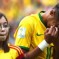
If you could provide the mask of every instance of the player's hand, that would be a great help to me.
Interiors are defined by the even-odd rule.
[[[57,38],[58,34],[58,29],[59,28],[52,26],[51,27],[46,29],[44,36],[44,37],[48,44],[49,42],[49,44],[53,42],[55,42],[53,41]]]
[[[58,49],[59,51],[59,29],[58,27],[58,32],[55,39],[54,38],[53,42],[55,49]]]

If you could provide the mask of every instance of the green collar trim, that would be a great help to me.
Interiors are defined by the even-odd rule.
[[[20,46],[19,47],[27,51],[29,51],[29,48],[28,47]]]
[[[38,13],[38,15],[41,21],[45,26],[46,28],[46,26],[45,22],[44,22],[42,17],[40,13]]]
[[[46,59],[50,59],[51,55],[51,47],[47,47],[47,52]]]

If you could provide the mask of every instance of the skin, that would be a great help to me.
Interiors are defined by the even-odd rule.
[[[55,10],[56,9],[52,8],[50,9],[43,14],[42,17],[43,17],[43,21],[47,24],[47,28],[44,34],[46,36],[44,37],[49,44],[52,42],[55,44],[53,45],[56,45],[55,40],[52,39],[57,39],[58,38],[59,28],[59,20],[56,19],[55,14]],[[51,39],[51,40],[50,41],[50,39]]]
[[[53,53],[53,59],[58,59],[59,57],[59,56],[56,55],[59,55],[58,51],[59,52],[58,44],[59,46],[59,36],[58,38],[59,32],[59,21],[57,19],[56,21],[55,14],[55,8],[54,10],[53,8],[49,10],[42,15],[43,21],[47,24],[47,28],[44,34],[44,38],[48,44],[53,43],[54,45],[54,49],[55,53]],[[28,51],[30,52],[25,53],[24,57],[26,58],[24,59],[32,59],[41,54],[42,52],[37,46],[34,50],[33,48],[33,51]]]
[[[59,44],[59,40],[56,40],[58,38],[58,33],[59,31],[58,31],[58,24],[59,24],[59,22],[54,18],[54,13],[55,11],[52,8],[51,10],[50,9],[48,14],[46,14],[47,12],[44,15],[42,15],[43,19],[44,19],[44,21],[47,25],[48,28],[46,30],[44,34],[44,37],[47,43],[49,44],[53,42],[55,46],[54,46],[54,51],[56,52],[54,54],[53,57],[54,59],[58,59],[59,57],[57,57],[57,54],[59,54],[58,52],[59,52],[57,47],[58,47],[56,42],[58,41],[58,44]],[[8,35],[9,32],[9,26],[8,26],[8,23],[5,18],[3,17],[0,18],[0,48],[2,48],[2,43],[3,43],[3,41],[5,41]],[[24,54],[24,57],[25,59],[34,59],[36,56],[40,55],[43,51],[40,50],[39,47],[36,47],[35,49],[32,50],[32,51],[30,51]],[[51,22],[53,22],[51,23]],[[49,16],[49,17],[48,17]],[[51,20],[52,19],[52,20]],[[57,27],[56,26],[57,26]],[[55,41],[56,40],[56,41]],[[55,57],[55,58],[54,58]]]
[[[3,41],[5,41],[7,37],[9,32],[9,28],[8,23],[4,17],[2,16],[0,19],[0,48],[2,48]]]
[[[55,14],[55,9],[50,9],[48,13],[48,11],[42,16],[47,25],[47,28],[44,35],[46,35],[44,37],[47,43],[50,43],[48,44],[53,43],[54,45],[54,50],[53,55],[53,59],[58,59],[59,58],[58,54],[59,56],[59,46],[58,48],[59,44],[59,35],[58,37],[59,33],[59,21],[56,19]]]

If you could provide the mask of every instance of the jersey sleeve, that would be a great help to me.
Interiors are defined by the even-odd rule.
[[[19,59],[23,59],[24,58],[24,54],[21,48],[13,45],[11,45],[9,46],[11,50],[10,49],[10,54],[11,54],[13,59],[16,59],[14,58]]]
[[[20,23],[14,35],[15,41],[15,45],[19,46],[23,49],[29,50],[31,41],[32,32],[33,28],[32,30],[33,27],[33,24],[31,19],[32,18],[28,16],[24,18]]]

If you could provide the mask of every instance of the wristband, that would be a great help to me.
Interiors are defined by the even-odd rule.
[[[47,46],[48,48],[49,44],[44,40],[37,46],[43,51]]]

